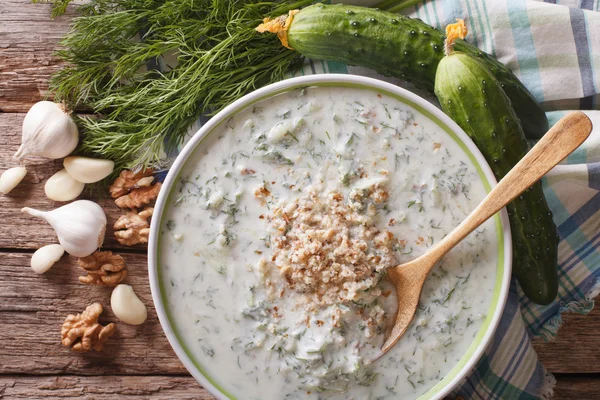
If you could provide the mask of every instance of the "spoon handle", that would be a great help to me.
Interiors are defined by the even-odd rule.
[[[468,217],[439,243],[429,254],[439,260],[443,256],[470,233],[512,201],[536,182],[583,143],[589,135],[592,129],[592,123],[584,113],[578,111],[569,113],[550,129],[538,142],[510,171],[492,190]]]

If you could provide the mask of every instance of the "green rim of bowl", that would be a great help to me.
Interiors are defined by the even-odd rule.
[[[247,104],[242,108],[235,109],[222,116],[222,120],[203,136],[189,153],[188,159],[181,165],[174,181],[177,182],[187,162],[191,156],[211,133],[218,129],[230,118],[257,103],[277,95],[306,87],[336,87],[355,88],[377,92],[393,98],[416,110],[434,123],[459,145],[475,167],[486,192],[490,192],[492,186],[480,163],[464,141],[459,138],[451,128],[430,111],[400,94],[367,84],[341,81],[342,82],[330,82],[300,83],[295,86],[288,86],[279,90],[269,92]],[[493,321],[495,312],[498,306],[501,295],[505,270],[505,247],[502,221],[498,213],[494,218],[497,240],[498,256],[494,289],[486,317],[474,340],[457,363],[442,380],[417,399],[419,400],[430,399],[447,387],[450,382],[457,376],[471,359],[483,340]],[[223,395],[232,400],[238,400],[212,377],[207,368],[201,365],[180,335],[178,327],[167,306],[167,297],[160,267],[161,236],[159,228],[158,233],[156,260],[156,271],[160,294],[160,299],[165,306],[164,311],[174,334],[179,344],[196,369]],[[164,203],[166,208],[170,203],[174,191],[175,185],[172,186]],[[154,221],[157,227],[161,225],[162,221]]]

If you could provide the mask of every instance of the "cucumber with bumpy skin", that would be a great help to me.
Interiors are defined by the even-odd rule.
[[[483,61],[485,65],[496,78],[499,82],[503,90],[510,100],[513,108],[520,121],[525,136],[530,139],[539,139],[548,131],[549,127],[548,121],[545,113],[532,95],[528,90],[512,72],[512,71],[493,57],[462,40],[457,40],[454,45],[455,50],[476,56]]]
[[[510,170],[528,151],[528,145],[517,117],[508,98],[496,78],[479,59],[460,52],[454,52],[441,60],[437,70],[435,84],[435,93],[443,109],[472,139],[485,157],[497,178],[502,179]],[[507,206],[513,241],[513,270],[525,294],[534,302],[540,304],[550,304],[556,297],[558,288],[557,271],[557,254],[558,238],[550,210],[544,197],[541,182],[538,182]]]
[[[413,19],[397,14],[369,8],[339,4],[335,5],[318,4],[304,8],[294,15],[289,26],[282,27],[280,33],[285,34],[290,47],[308,58],[338,61],[351,65],[358,65],[368,67],[380,73],[401,78],[426,89],[433,90],[436,70],[439,62],[444,56],[444,34],[419,19]],[[548,130],[548,122],[545,114],[533,96],[510,70],[491,56],[462,40],[457,40],[454,49],[479,57],[486,64],[500,82],[511,101],[516,112],[528,137],[533,139],[541,137]]]

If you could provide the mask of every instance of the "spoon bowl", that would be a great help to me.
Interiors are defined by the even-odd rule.
[[[414,317],[422,290],[428,275],[437,262],[474,230],[490,218],[536,182],[583,143],[591,133],[592,123],[583,112],[572,112],[565,116],[555,125],[544,136],[495,187],[469,216],[440,242],[418,258],[388,270],[388,275],[395,286],[398,306],[394,324],[382,347],[380,357],[394,346],[406,331]]]

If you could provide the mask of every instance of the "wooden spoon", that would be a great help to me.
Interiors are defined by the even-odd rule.
[[[551,129],[542,138],[492,190],[469,216],[449,234],[423,255],[411,261],[388,270],[388,275],[395,286],[398,300],[398,309],[394,325],[382,348],[381,356],[391,349],[407,330],[415,314],[423,286],[430,271],[440,259],[474,230],[504,207],[538,180],[585,141],[592,129],[592,124],[588,117],[581,112],[572,112],[563,118]]]

